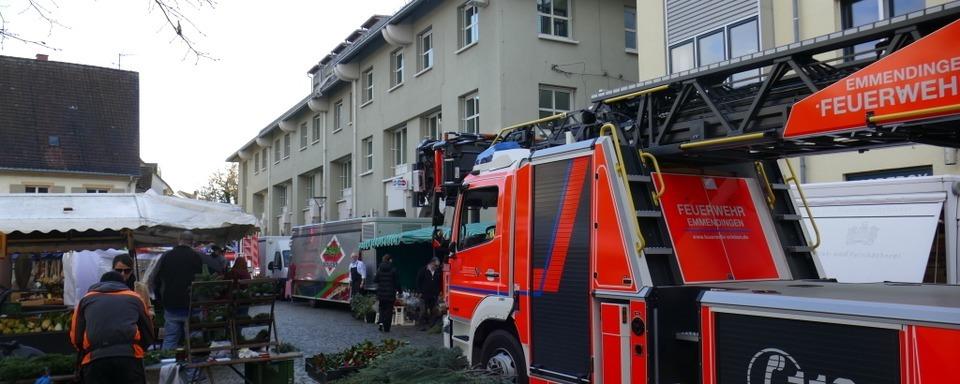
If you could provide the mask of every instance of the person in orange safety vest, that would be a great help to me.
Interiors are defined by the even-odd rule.
[[[80,375],[83,383],[146,383],[143,362],[146,348],[154,342],[153,326],[145,304],[139,295],[125,285],[123,276],[119,272],[109,271],[102,276],[100,282],[91,286],[88,292],[80,301],[73,314],[70,341],[79,352],[80,360]]]

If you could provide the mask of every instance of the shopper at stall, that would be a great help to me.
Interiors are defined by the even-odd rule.
[[[361,293],[364,286],[365,286],[366,272],[366,266],[359,254],[355,252],[351,256],[351,262],[349,267],[351,282],[351,295],[356,295]]]
[[[104,274],[98,283],[91,286],[88,292],[80,301],[73,315],[70,336],[70,341],[79,352],[82,382],[87,384],[96,383],[146,383],[143,362],[146,348],[153,343],[153,325],[147,313],[147,308],[139,295],[127,288],[124,276],[114,270]]]
[[[393,309],[396,298],[402,293],[397,270],[392,264],[392,258],[389,254],[385,254],[380,263],[375,279],[377,286],[377,297],[379,304],[379,318],[380,330],[389,333],[393,318]]]
[[[217,245],[210,246],[210,254],[201,254],[201,259],[208,267],[210,273],[215,273],[222,274],[226,272],[227,263],[224,255],[225,251],[223,248]]]
[[[420,330],[423,331],[434,325],[435,319],[434,313],[438,303],[438,298],[441,291],[442,279],[439,269],[439,258],[433,257],[427,265],[418,272],[415,288],[423,302],[423,306],[420,312],[419,320],[420,324]]]
[[[164,336],[162,349],[174,349],[182,342],[185,332],[185,323],[189,314],[189,289],[196,274],[201,272],[203,263],[199,254],[191,248],[195,236],[190,231],[184,231],[180,236],[178,246],[163,254],[158,262],[157,270],[154,280],[154,292],[162,306],[164,310]]]

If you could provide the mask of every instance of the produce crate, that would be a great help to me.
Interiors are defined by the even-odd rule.
[[[294,360],[284,360],[286,361],[268,362],[244,363],[244,373],[247,379],[252,382],[264,384],[294,384]]]

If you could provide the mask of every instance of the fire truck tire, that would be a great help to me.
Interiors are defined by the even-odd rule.
[[[501,330],[497,330],[490,333],[484,342],[481,351],[481,357],[480,364],[487,370],[500,375],[509,382],[524,384],[528,383],[525,361],[521,346],[517,339],[507,331]]]

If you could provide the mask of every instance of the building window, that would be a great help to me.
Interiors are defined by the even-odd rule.
[[[753,18],[746,21],[733,25],[728,28],[728,48],[729,52],[728,59],[742,56],[760,51],[759,50],[758,20]],[[737,73],[731,76],[731,82],[735,85],[740,85],[746,83],[759,82],[760,69]],[[745,79],[751,79],[745,82],[741,81]]]
[[[343,111],[343,100],[338,100],[334,105],[334,132],[340,131],[346,123],[344,120],[345,117]]]
[[[635,51],[637,48],[637,33],[636,29],[637,17],[636,8],[632,7],[624,7],[624,18],[625,40],[625,49]]]
[[[102,194],[109,193],[109,189],[105,188],[86,188],[86,193],[91,194]]]
[[[722,29],[716,31],[710,32],[697,37],[697,60],[698,66],[703,66],[725,60],[726,52],[724,41],[724,32]]]
[[[363,72],[361,77],[362,81],[362,86],[363,90],[361,103],[365,104],[373,100],[374,93],[374,87],[373,82],[374,80],[373,69],[371,68]]]
[[[279,163],[281,159],[281,152],[280,139],[276,139],[274,143],[274,164],[279,164]]]
[[[925,4],[924,0],[841,0],[841,25],[843,29],[853,28],[887,18],[903,15],[915,11],[923,9]],[[876,56],[875,50],[879,41],[871,41],[855,45],[853,48],[846,48],[844,54],[850,59],[857,60]]]
[[[406,164],[407,160],[406,152],[407,144],[407,131],[406,127],[402,127],[393,130],[393,152],[394,166]]]
[[[479,37],[478,30],[478,9],[472,5],[465,5],[458,8],[459,22],[458,20],[459,30],[459,47],[464,48],[477,42]]]
[[[260,153],[258,150],[258,152],[254,154],[253,169],[253,173],[258,175],[259,171],[261,162],[260,159]]]
[[[418,54],[419,58],[418,63],[418,70],[421,71],[431,68],[433,66],[434,58],[432,32],[432,28],[428,27],[425,31],[421,32],[418,36]]]
[[[299,130],[300,136],[300,148],[301,150],[306,148],[307,146],[308,140],[308,136],[307,123],[305,122],[300,124]]]
[[[396,86],[402,84],[404,80],[404,57],[402,48],[398,49],[391,54],[391,87]]]
[[[373,140],[372,136],[366,138],[362,140],[361,146],[363,159],[364,159],[363,164],[362,172],[364,173],[372,171],[374,166]]]
[[[313,115],[312,124],[312,143],[316,143],[320,140],[321,130],[321,122],[320,115]]]
[[[342,192],[344,190],[352,187],[352,160],[346,159],[340,163],[340,188]],[[341,192],[341,197],[344,194]]]
[[[423,139],[440,139],[442,132],[442,117],[441,112],[437,111],[424,117],[424,121],[422,125],[423,129],[422,136]]]
[[[695,67],[693,43],[691,40],[677,45],[670,48],[670,73],[676,73],[692,69]]]
[[[261,150],[261,159],[262,163],[261,164],[261,170],[264,171],[267,169],[268,163],[268,153],[266,148],[265,148]]]
[[[753,17],[717,29],[708,31],[670,47],[670,73],[680,72],[749,54],[759,51],[759,32],[757,18]],[[756,77],[760,73],[753,70],[731,76],[731,81],[735,82],[744,78]]]
[[[59,136],[55,135],[51,135],[49,136],[48,137],[48,145],[52,147],[59,147],[60,145],[60,140]]]
[[[283,151],[283,157],[284,159],[288,159],[290,155],[291,141],[290,134],[288,133],[284,135],[283,140],[284,144]]]
[[[545,35],[550,35],[565,38],[570,38],[570,23],[571,25],[570,11],[572,0],[537,0],[537,5],[539,20],[539,33]]]
[[[278,201],[281,212],[288,204],[287,188],[286,185],[280,185],[276,187],[278,197]]]
[[[571,109],[574,90],[569,88],[556,87],[541,85],[539,91],[539,118],[543,118],[570,111]]]
[[[316,182],[316,173],[312,173],[307,175],[305,179],[305,192],[306,202],[305,206],[309,209],[314,197],[317,197],[315,184]]]
[[[25,192],[27,193],[40,194],[44,194],[49,193],[49,187],[45,186],[32,186],[29,185],[25,186]]]
[[[477,92],[474,92],[461,97],[461,119],[462,123],[461,128],[461,132],[472,133],[479,133],[479,97]]]

